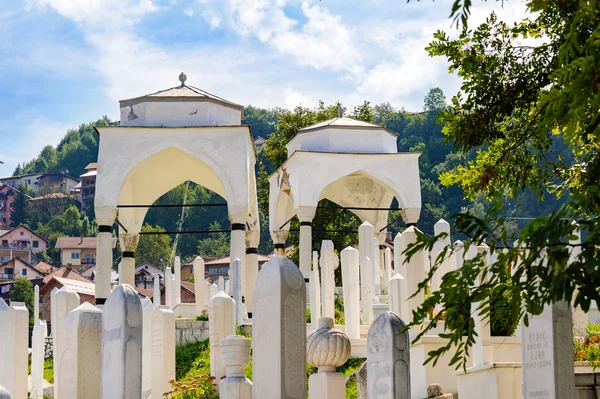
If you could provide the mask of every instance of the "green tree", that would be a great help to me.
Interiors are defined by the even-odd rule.
[[[170,257],[172,249],[171,246],[172,241],[170,236],[165,234],[142,234],[140,237],[136,253],[136,261],[139,263],[148,262],[158,267],[163,267]],[[141,232],[165,232],[166,230],[159,226],[152,226],[146,223],[142,228]]]
[[[414,315],[413,324],[425,323],[424,334],[441,321],[427,318],[428,310],[437,306],[444,315],[447,344],[430,354],[430,360],[437,360],[443,353],[456,349],[452,362],[458,367],[466,367],[466,358],[475,336],[471,305],[480,301],[479,313],[487,317],[493,308],[489,298],[503,298],[510,312],[503,314],[506,319],[517,320],[524,313],[524,322],[528,324],[528,315],[539,315],[545,305],[561,301],[571,302],[587,311],[593,301],[600,306],[600,255],[600,154],[597,147],[600,130],[600,26],[598,22],[600,11],[596,4],[571,0],[556,2],[534,0],[526,2],[529,15],[520,22],[510,25],[500,20],[493,14],[481,25],[471,30],[466,26],[470,3],[456,0],[451,14],[463,28],[457,39],[439,30],[428,48],[430,55],[446,57],[452,70],[463,79],[461,91],[452,98],[451,105],[438,118],[445,123],[444,135],[460,152],[475,154],[475,158],[441,174],[442,183],[461,187],[469,198],[476,198],[483,194],[491,201],[481,217],[469,212],[456,214],[453,231],[464,236],[465,254],[471,246],[486,243],[498,259],[486,265],[483,254],[466,260],[460,269],[446,274],[439,290],[432,292]],[[511,235],[512,224],[506,217],[507,209],[519,207],[514,201],[530,198],[533,193],[538,199],[550,198],[554,208],[523,225],[516,238]],[[406,250],[409,256],[420,250],[431,249],[438,238],[421,235],[417,243]],[[452,250],[449,246],[436,260],[420,289],[425,289],[441,262]],[[583,234],[581,244],[572,241],[577,227],[572,221],[578,222]],[[523,39],[538,39],[526,45]]]
[[[10,292],[10,296],[11,302],[21,302],[25,304],[29,312],[29,328],[31,332],[33,326],[34,314],[33,316],[34,308],[34,302],[35,298],[33,285],[31,281],[24,277],[15,277],[13,287]]]
[[[27,224],[29,217],[27,198],[25,194],[25,188],[20,186],[14,198],[12,205],[12,209],[10,215],[11,222],[9,227],[16,227],[22,224]]]
[[[202,256],[219,258],[228,256],[230,249],[230,245],[229,234],[225,233],[211,233],[209,236],[198,241],[197,253]],[[220,230],[221,226],[217,221],[210,225],[210,230]]]

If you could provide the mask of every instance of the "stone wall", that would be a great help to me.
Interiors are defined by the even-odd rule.
[[[176,339],[176,345],[182,345],[205,340],[209,338],[209,332],[208,321],[198,321],[194,319],[188,319],[178,318],[175,319]]]
[[[600,392],[600,372],[593,372],[577,373],[576,371],[575,378],[575,383],[577,394],[576,399],[597,399]]]
[[[44,359],[49,359],[47,358],[53,357],[53,336],[49,336],[45,338],[44,349]]]

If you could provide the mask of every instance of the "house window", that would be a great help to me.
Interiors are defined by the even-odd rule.
[[[22,276],[27,276],[27,270],[26,269],[22,269]]]
[[[21,231],[20,234],[20,236],[23,236],[24,234],[25,233]]]
[[[220,268],[219,271],[221,273],[227,273],[229,269],[228,267],[222,267],[224,268]]]
[[[33,248],[38,248],[39,246],[39,241],[33,241]]]
[[[85,257],[85,264],[93,264],[94,262],[94,255],[90,254],[86,254]]]
[[[12,276],[14,273],[14,269],[12,268],[5,268],[5,273],[10,276]]]
[[[215,274],[217,273],[217,269],[215,268],[210,268],[210,272],[211,274]]]
[[[2,240],[2,245],[4,246],[8,246],[8,240]]]
[[[71,255],[71,259],[80,259],[80,253],[76,252],[72,252]]]

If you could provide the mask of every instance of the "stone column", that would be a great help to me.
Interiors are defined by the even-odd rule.
[[[336,368],[342,366],[348,359],[351,353],[351,349],[350,340],[347,335],[338,330],[334,329],[334,321],[330,318],[320,318],[318,325],[318,329],[313,331],[308,334],[306,347],[307,357],[307,362],[313,366],[318,368],[318,372],[309,376],[309,397],[312,399],[337,399],[345,397],[345,381],[344,374],[336,372]]]
[[[172,273],[170,267],[166,267],[164,274],[165,286],[165,305],[172,309],[174,306],[173,302],[172,304],[173,294]]]
[[[404,312],[403,305],[405,301],[405,296],[403,290],[405,284],[403,276],[397,273],[389,280],[389,288],[388,295],[390,308],[389,308],[391,312],[395,313],[398,317],[402,318],[407,317],[402,313]]]
[[[239,336],[230,336],[221,340],[222,361],[226,371],[226,378],[222,380],[219,384],[220,399],[252,399],[252,382],[247,379],[244,372],[249,363],[250,357],[251,343],[250,339]]]
[[[116,215],[116,208],[104,207],[95,207],[95,213],[98,226],[96,258],[95,294],[95,301],[96,305],[103,305],[111,291],[111,282],[112,260],[113,249],[112,242],[112,228]]]
[[[334,251],[333,241],[323,239],[321,247],[320,268],[321,266],[322,302],[322,316],[334,319],[334,305],[335,292],[334,270],[339,266],[339,261]]]
[[[205,296],[206,284],[204,279],[204,275],[205,263],[203,259],[199,256],[194,259],[193,264],[194,275],[195,295],[196,315],[200,316],[204,313],[205,309]]]
[[[316,212],[316,207],[298,207],[297,214],[300,222],[299,243],[299,259],[300,269],[305,278],[309,278],[311,269],[312,234],[312,221]]]
[[[285,243],[289,234],[289,230],[278,230],[271,233],[274,244],[274,254],[277,256],[285,256]]]
[[[117,285],[105,303],[102,336],[102,372],[101,399],[140,399],[142,391],[142,340],[143,336],[142,309],[140,298],[134,289],[128,285]]]
[[[169,382],[175,378],[175,314],[166,306],[160,306],[155,309],[152,318],[152,340],[151,344],[152,350],[151,373],[152,377],[151,385],[152,393],[152,398],[163,398],[163,393],[171,391],[172,388]]]
[[[411,394],[409,332],[403,331],[405,324],[395,313],[383,312],[375,321],[369,329],[367,340],[367,360],[368,368],[367,389],[369,398],[386,399],[411,399]]]
[[[34,321],[32,339],[31,366],[31,390],[30,397],[33,399],[43,399],[43,374],[45,345],[45,339],[47,335],[47,330],[46,323],[42,320],[39,319],[39,286],[34,286],[34,310],[33,319]]]
[[[153,296],[153,302],[155,306],[160,306],[161,304],[160,280],[160,275],[156,274],[154,277]]]
[[[298,267],[291,261],[284,257],[275,256],[263,266],[257,278],[254,289],[253,338],[254,349],[253,366],[253,398],[297,399],[306,397],[306,291],[304,278]]]
[[[245,262],[246,240],[246,219],[239,217],[237,218],[230,218],[231,224],[230,262],[236,259],[240,259],[241,265],[241,275],[242,281],[244,281],[245,273]],[[244,287],[242,287],[242,296],[243,294]],[[225,288],[223,283],[222,290]]]
[[[361,290],[361,323],[364,325],[370,325],[373,320],[373,298],[375,294],[375,290],[373,276],[374,275],[372,266],[373,238],[374,236],[373,227],[369,222],[364,222],[359,228],[359,243]]]
[[[119,275],[119,284],[128,284],[134,287],[135,285],[135,252],[137,248],[139,240],[139,234],[135,234],[120,232],[119,234],[119,238],[122,251],[122,258]]]
[[[151,396],[152,392],[152,366],[153,358],[152,354],[153,330],[153,316],[156,308],[148,298],[141,299],[142,307],[142,322],[143,326],[142,343],[142,399],[145,399]]]
[[[225,369],[222,360],[220,344],[221,339],[225,338],[231,335],[235,335],[236,325],[235,313],[236,305],[234,300],[228,295],[221,291],[209,300],[209,316],[210,370],[211,374],[219,381],[221,377],[225,376]]]
[[[318,251],[313,251],[313,257],[312,268],[309,286],[310,302],[311,323],[313,328],[316,329],[318,325],[318,320],[321,316],[321,287],[319,273]]]
[[[15,399],[27,398],[28,392],[28,334],[29,313],[24,303],[12,302],[9,307],[1,297],[0,300],[0,386],[3,386],[10,394]]]
[[[174,266],[175,270],[174,271],[174,291],[175,303],[173,304],[173,308],[181,303],[181,261],[179,256],[175,256]]]
[[[391,249],[388,246],[384,251],[384,261],[385,259],[384,266],[385,264],[384,272],[384,276],[382,280],[383,283],[384,281],[384,289],[387,291],[388,295],[388,302],[389,300],[389,281],[392,277],[392,258],[393,258]]]
[[[359,251],[351,247],[348,247],[341,251],[341,259],[343,291],[344,304],[345,326],[345,332],[350,339],[360,339],[360,303],[359,299],[360,295],[359,278]]]
[[[65,322],[70,312],[80,305],[80,299],[79,295],[68,287],[66,285],[57,291],[53,300],[55,303],[55,317],[53,314],[53,326],[54,354],[57,365],[59,362],[59,358],[60,354],[64,353],[67,347],[67,341],[68,339],[65,332]],[[63,380],[61,376],[61,367],[54,367],[55,397],[56,399],[60,398],[60,385]]]
[[[101,310],[89,303],[85,302],[70,312],[64,323],[65,344],[64,351],[58,354],[54,354],[54,367],[60,369],[60,384],[55,379],[55,397],[66,399],[84,398],[88,399],[101,399],[101,362],[102,324],[103,314]]]
[[[241,263],[240,259],[236,259],[231,263],[230,274],[230,280],[232,283],[232,297],[235,302],[235,316],[237,325],[240,326],[244,323],[245,313],[244,305],[242,302],[242,292],[241,269]]]
[[[244,303],[249,317],[252,318],[253,287],[257,276],[259,268],[258,255],[259,233],[257,230],[248,230],[246,233],[246,244],[245,267],[245,272],[243,278],[243,295],[245,299]]]

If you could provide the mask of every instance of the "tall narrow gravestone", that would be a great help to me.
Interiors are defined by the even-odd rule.
[[[14,399],[27,398],[28,386],[27,388],[28,370],[28,323],[29,313],[24,303],[12,302],[11,306],[7,306],[3,299],[0,297],[0,386],[4,386]]]
[[[43,399],[43,373],[44,363],[45,341],[47,334],[47,327],[45,321],[39,319],[39,286],[34,286],[34,307],[33,320],[34,322],[32,336],[31,361],[31,384],[30,399]]]
[[[286,257],[275,256],[263,266],[254,284],[253,323],[253,398],[297,399],[306,397],[306,291],[304,278],[298,267]]]
[[[346,327],[345,332],[350,339],[360,339],[360,306],[359,299],[360,295],[359,278],[359,252],[350,246],[341,251],[341,260],[344,304],[344,311]]]
[[[207,305],[207,302],[205,293],[207,288],[204,278],[205,261],[199,256],[194,259],[193,263],[195,294],[196,316],[201,316],[204,311],[205,305]]]
[[[394,312],[383,312],[374,322],[369,329],[367,340],[367,358],[368,372],[367,386],[369,398],[384,399],[411,399],[410,378],[410,372],[409,335],[407,330],[403,332],[405,324]]]
[[[140,399],[142,391],[142,308],[140,298],[130,285],[117,285],[108,298],[104,307],[104,312],[102,338],[102,399]]]
[[[169,382],[175,379],[175,314],[166,306],[160,306],[155,309],[152,320],[152,342],[151,340],[152,352],[151,366],[152,376],[151,386],[152,394],[152,398],[162,398],[164,393],[171,390]]]
[[[54,344],[54,354],[61,354],[65,351],[67,343],[67,338],[64,329],[65,322],[70,312],[80,305],[80,298],[78,294],[68,287],[64,286],[55,293],[53,300],[52,328]],[[55,393],[54,397],[57,399],[61,398],[61,393],[60,384],[63,382],[60,376],[61,368],[56,366],[54,369]]]
[[[575,384],[573,354],[572,313],[567,303],[562,302],[552,305],[547,305],[540,315],[529,318],[529,326],[522,326],[523,393],[524,399],[564,399],[576,397]]]
[[[142,399],[145,399],[151,396],[152,392],[152,351],[153,329],[152,325],[155,308],[151,300],[147,298],[141,299],[143,316],[142,322],[143,326],[142,351]]]
[[[63,352],[55,355],[55,367],[60,368],[60,382],[55,389],[59,396],[64,399],[76,399],[80,398],[93,399],[100,399],[101,383],[101,354],[102,332],[102,311],[89,303],[85,302],[70,313],[64,323],[64,328],[62,332],[65,336],[65,344]]]
[[[334,270],[339,266],[339,260],[334,251],[334,246],[332,240],[323,240],[321,247],[320,265],[321,271],[321,290],[322,316],[334,319],[335,315],[334,316],[335,283]]]
[[[222,339],[235,334],[236,326],[236,303],[230,296],[221,291],[210,299],[209,304],[209,332],[210,354],[210,368],[211,374],[219,381],[221,377],[226,375],[225,368],[222,361],[220,342]]]

